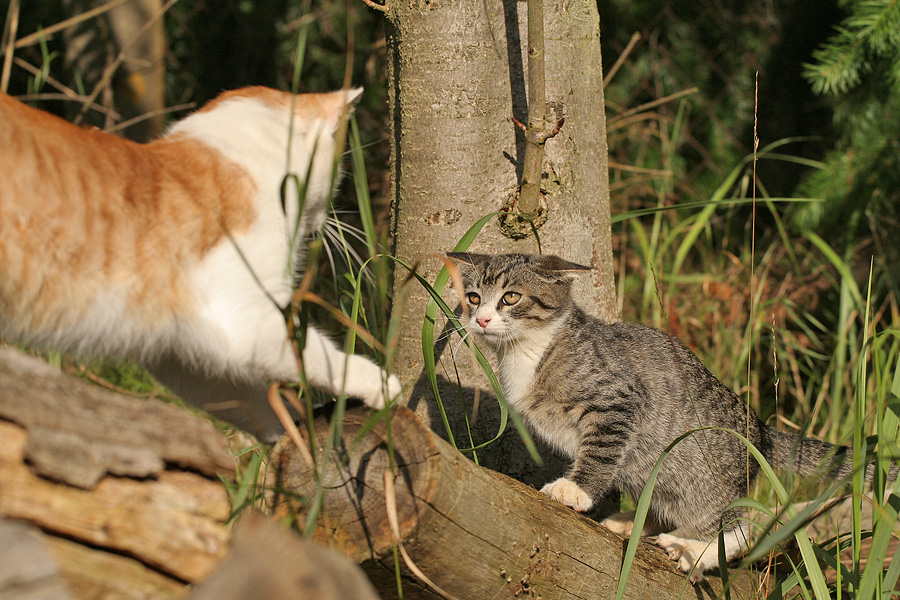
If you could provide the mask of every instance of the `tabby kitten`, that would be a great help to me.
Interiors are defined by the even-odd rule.
[[[828,477],[841,478],[851,475],[850,450],[773,429],[750,415],[741,399],[717,380],[685,346],[660,331],[635,323],[605,323],[586,314],[573,303],[569,287],[576,273],[590,269],[553,256],[505,255],[491,256],[466,253],[449,253],[461,268],[469,314],[468,330],[477,332],[497,352],[499,379],[508,403],[518,411],[536,434],[574,461],[565,476],[544,486],[542,492],[580,512],[587,511],[612,488],[638,498],[651,471],[668,444],[686,431],[709,426],[731,429],[747,436],[774,466],[808,476],[829,468]],[[748,468],[751,482],[760,469],[741,441],[729,432],[705,429],[680,442],[664,460],[654,490],[643,535],[654,535],[677,529],[679,535],[659,534],[658,543],[695,583],[703,580],[703,572],[718,565],[718,530],[724,526],[724,555],[730,559],[746,549],[749,534],[745,510],[725,510],[729,502],[748,494]],[[631,535],[634,514],[617,513],[601,523],[619,534]]]
[[[296,96],[259,86],[225,93],[175,125],[164,138],[143,146],[96,130],[84,130],[0,93],[0,335],[29,344],[89,356],[128,357],[144,363],[162,382],[189,401],[270,441],[282,431],[268,404],[266,390],[269,382],[297,380],[297,368],[280,308],[288,303],[304,243],[294,243],[319,230],[325,219],[331,194],[337,125],[362,90]],[[399,381],[362,356],[347,356],[315,328],[308,327],[303,359],[310,383],[336,395],[342,391],[378,409],[400,391]],[[296,174],[298,182],[307,182],[302,210],[297,191],[289,184],[284,207],[279,194],[286,173]]]

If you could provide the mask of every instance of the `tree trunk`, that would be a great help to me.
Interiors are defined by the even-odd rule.
[[[429,430],[411,411],[400,406],[391,415],[389,435],[383,419],[370,429],[371,414],[364,409],[349,410],[345,417],[341,436],[322,479],[323,505],[308,535],[359,562],[384,598],[395,596],[394,541],[389,523],[383,474],[390,469],[389,444],[393,449],[395,498],[399,538],[417,566],[435,584],[457,599],[537,597],[570,599],[614,597],[626,540],[531,488],[501,474],[476,466]],[[286,437],[274,448],[267,489],[279,490],[270,497],[275,516],[292,518],[303,527],[312,498],[317,497],[317,477]],[[715,597],[722,585],[714,578],[690,591],[686,578],[659,548],[645,543],[639,550],[625,591],[628,598]],[[403,567],[403,598],[433,598],[439,597]],[[330,427],[326,417],[316,419],[316,448],[326,447]],[[751,598],[747,574],[739,574],[732,597]]]
[[[89,94],[97,93],[98,102],[118,115],[118,119],[102,119],[92,111],[84,113],[87,118],[84,123],[104,128],[139,117],[147,116],[125,129],[122,134],[138,142],[148,142],[162,135],[165,122],[163,111],[165,107],[165,61],[166,45],[164,21],[161,12],[163,4],[161,0],[133,0],[63,31],[66,42],[66,59],[81,78]],[[95,0],[62,0],[65,13],[71,17],[75,17],[106,3]],[[108,78],[107,69],[113,69],[114,75]],[[103,90],[94,88],[103,84]],[[121,56],[121,64],[116,63]]]
[[[386,2],[392,132],[392,179],[394,255],[413,265],[431,282],[443,264],[430,256],[448,252],[479,218],[508,206],[517,194],[526,140],[511,118],[527,123],[525,3],[514,0],[423,2]],[[539,231],[542,251],[595,267],[575,285],[576,302],[607,321],[617,319],[612,267],[606,139],[598,14],[595,1],[575,0],[564,4],[546,2],[545,21],[547,119],[551,128],[564,116],[566,124],[545,146],[543,190],[547,217]],[[395,371],[406,384],[415,383],[407,404],[445,437],[429,385],[422,376],[421,328],[427,292],[415,284],[398,308],[402,313]],[[478,455],[482,464],[536,485],[558,475],[565,466],[558,460],[539,470],[528,457],[516,432],[509,432],[503,439]],[[456,359],[468,407],[460,409],[450,349],[458,340],[438,343],[440,387],[455,435],[465,430],[462,410],[471,411],[474,386],[486,387],[484,376],[470,368],[468,359]],[[496,219],[484,228],[471,249],[489,253],[539,251],[535,238],[512,239],[503,234]],[[475,444],[493,438],[498,428],[497,404],[489,398],[482,402],[474,432]],[[405,271],[396,270],[395,298],[401,298]],[[452,307],[458,304],[454,294],[444,295]],[[545,447],[541,456],[553,459]]]

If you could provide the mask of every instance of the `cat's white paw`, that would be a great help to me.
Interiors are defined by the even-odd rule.
[[[626,536],[630,536],[633,530],[635,513],[633,510],[625,513],[616,513],[608,517],[599,523],[613,532]],[[646,516],[641,532],[641,536],[650,536],[658,534],[668,529],[659,523],[652,513]]]
[[[695,584],[703,581],[705,572],[718,567],[719,563],[719,543],[718,538],[708,542],[683,538],[669,534],[659,534],[657,542],[667,553],[670,559],[677,561],[679,568],[686,573],[691,573],[690,581]],[[749,537],[749,528],[746,523],[742,523],[737,527],[723,532],[725,559],[729,560],[741,554],[746,550]]]
[[[627,537],[631,535],[633,528],[634,511],[626,513],[616,513],[602,520],[600,524],[613,532]]]
[[[590,510],[593,504],[592,498],[575,483],[565,478],[560,478],[555,481],[544,486],[541,491],[555,500],[563,504],[572,508],[578,512],[585,512]]]
[[[714,541],[710,543],[701,541],[681,538],[670,534],[660,534],[656,543],[666,551],[670,559],[677,562],[679,569],[685,573],[691,573],[690,581],[695,584],[704,581],[704,572],[718,565],[718,544]]]

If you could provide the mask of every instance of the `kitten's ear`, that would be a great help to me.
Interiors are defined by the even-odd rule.
[[[445,255],[454,261],[472,266],[477,266],[487,261],[490,257],[487,255],[463,252],[449,252]]]
[[[592,270],[592,267],[580,265],[563,259],[554,255],[541,255],[534,258],[537,267],[542,270],[551,272],[556,277],[571,281],[579,274],[583,272]]]

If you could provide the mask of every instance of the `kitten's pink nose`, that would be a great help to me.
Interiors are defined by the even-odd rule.
[[[483,329],[487,327],[488,323],[492,320],[488,317],[478,317],[480,318],[476,318],[477,324],[483,328]]]

